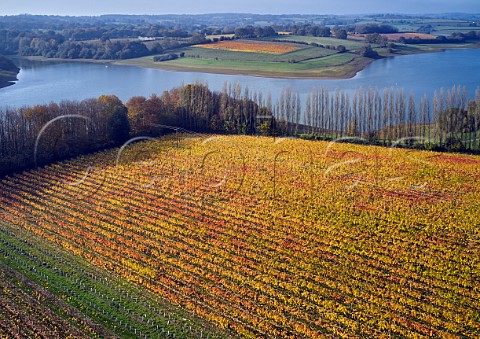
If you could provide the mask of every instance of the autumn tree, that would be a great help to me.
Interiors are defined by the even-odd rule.
[[[145,103],[147,99],[142,96],[134,96],[127,101],[126,106],[128,110],[128,116],[130,124],[132,135],[141,135],[145,133],[145,128],[146,124],[145,119]]]
[[[116,95],[104,95],[99,97],[99,102],[101,105],[101,119],[105,126],[105,129],[108,142],[118,144],[127,140],[130,132],[130,126],[128,118],[128,109]]]

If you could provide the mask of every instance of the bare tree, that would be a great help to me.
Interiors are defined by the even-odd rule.
[[[403,88],[397,91],[396,102],[396,129],[397,127],[396,139],[401,138],[406,136],[406,101],[405,92]]]
[[[389,131],[390,137],[389,141],[391,142],[398,137],[396,135],[395,119],[396,115],[395,108],[395,91],[394,87],[390,87],[389,100],[389,109],[388,107],[389,113],[389,120],[390,124],[389,127],[390,133]]]
[[[322,87],[320,91],[319,106],[320,112],[320,127],[325,130],[328,130],[328,118],[330,106],[329,104],[330,100],[330,96],[328,92],[328,88]]]
[[[408,113],[408,136],[409,138],[413,138],[416,132],[415,130],[416,122],[416,108],[415,99],[413,91],[411,91],[409,96]]]
[[[447,125],[447,123],[445,119],[446,103],[445,98],[445,93],[443,88],[441,88],[439,94],[439,117],[440,115],[438,129],[439,127],[439,142],[440,146],[443,146],[444,135],[443,131],[444,129]]]
[[[373,128],[378,138],[378,136],[379,132],[382,127],[383,114],[382,113],[382,96],[381,96],[378,88],[375,88],[374,95],[374,121]]]
[[[460,106],[459,110],[461,113],[461,122],[460,120],[461,128],[461,140],[464,140],[465,135],[464,134],[468,128],[469,123],[467,113],[468,115],[467,108],[468,103],[467,100],[467,91],[465,86],[461,89],[461,93],[459,96],[459,101],[460,99],[459,106]],[[470,136],[470,133],[467,135]]]
[[[374,129],[373,125],[374,123],[374,92],[371,86],[368,89],[365,105],[366,105],[366,126],[368,138],[371,140],[373,139]]]
[[[338,136],[338,133],[340,129],[340,124],[341,104],[341,94],[339,88],[336,88],[335,92],[334,93],[334,98],[332,101],[333,108],[331,114],[333,121],[333,128],[335,135],[335,140]]]
[[[301,103],[300,96],[298,92],[296,92],[295,96],[296,102],[295,116],[296,134],[298,133],[301,116]]]
[[[312,93],[308,93],[306,99],[305,105],[305,109],[303,121],[305,125],[306,125],[310,132],[313,130],[313,121],[312,112],[313,114],[312,107]]]
[[[358,110],[359,103],[358,96],[358,91],[355,91],[353,96],[352,103],[352,110],[350,119],[349,123],[349,127],[347,133],[350,136],[355,136],[357,132],[358,124],[358,119],[359,115]]]
[[[390,135],[389,130],[390,119],[389,112],[389,92],[388,88],[384,88],[383,93],[383,105],[382,109],[383,113],[383,123],[380,128],[383,132],[383,135],[384,145],[388,139],[389,140]]]
[[[478,87],[475,92],[475,103],[474,124],[474,147],[478,149],[480,145],[480,141],[478,138],[477,131],[480,130],[480,87]]]
[[[340,123],[340,136],[343,137],[343,135],[347,129],[347,126],[346,126],[350,108],[349,96],[348,93],[342,92],[341,98],[341,102]]]
[[[419,112],[418,110],[419,116],[418,118],[419,124],[418,123],[419,128],[417,128],[417,129],[420,134],[420,135],[422,138],[426,138],[425,131],[426,124],[425,117],[425,106],[424,102],[425,96],[420,98],[419,107]]]
[[[315,88],[312,92],[312,106],[311,104],[312,112],[312,116],[313,126],[317,129],[320,125],[320,103],[319,90]]]

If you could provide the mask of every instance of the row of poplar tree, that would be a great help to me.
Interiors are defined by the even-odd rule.
[[[289,88],[283,89],[274,103],[271,96],[244,88],[238,84],[226,83],[221,92],[212,92],[206,84],[196,83],[166,91],[161,95],[153,95],[148,98],[140,96],[133,97],[125,103],[112,94],[80,101],[68,101],[18,108],[5,108],[0,110],[0,175],[6,174],[107,148],[118,146],[136,136],[159,136],[180,129],[203,133],[245,134],[254,135],[295,136],[312,139],[324,139],[331,140],[342,138],[376,144],[390,145],[402,139],[402,144],[411,147],[434,149],[479,151],[480,145],[480,90],[476,91],[475,99],[467,100],[467,90],[458,86],[449,89],[436,91],[432,99],[425,95],[417,103],[412,92],[407,96],[403,89],[388,88],[381,90],[374,88],[359,89],[351,93],[337,89],[330,93],[327,88],[314,89],[302,100],[300,94]]]

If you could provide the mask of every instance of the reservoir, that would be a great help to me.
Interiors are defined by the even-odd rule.
[[[213,91],[221,91],[225,82],[238,83],[244,88],[248,86],[250,92],[261,91],[265,97],[270,92],[274,102],[283,88],[291,87],[295,91],[299,92],[303,98],[314,88],[324,86],[333,91],[337,88],[350,92],[362,87],[376,87],[382,90],[386,87],[404,88],[407,94],[412,90],[417,98],[424,94],[432,96],[435,90],[450,88],[455,85],[466,86],[469,98],[473,98],[476,88],[480,86],[480,49],[466,49],[464,50],[449,50],[444,52],[403,56],[378,60],[373,62],[353,78],[337,80],[321,79],[283,79],[233,75],[224,75],[190,72],[179,72],[120,65],[83,62],[39,61],[32,61],[20,59],[16,61],[21,69],[16,85],[0,89],[0,107],[16,107],[68,100],[80,100],[107,94],[114,94],[126,101],[133,96],[141,95],[147,97],[154,93],[159,95],[166,90],[197,81],[208,84]]]

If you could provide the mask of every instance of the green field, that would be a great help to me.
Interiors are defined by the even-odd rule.
[[[273,62],[287,62],[291,60],[301,61],[309,59],[325,57],[337,53],[335,50],[318,47],[299,46],[303,48],[292,52],[281,54],[268,54],[262,53],[240,52],[225,50],[217,50],[199,47],[191,47],[177,50],[180,52],[184,52],[186,58],[195,58],[240,61],[249,61],[262,62],[266,61]]]
[[[432,29],[432,34],[437,35],[449,35],[454,32],[463,32],[465,33],[473,30],[475,31],[480,29],[480,27],[471,26],[472,22],[467,20],[453,19],[425,18],[387,18],[385,19],[364,17],[362,21],[356,21],[356,25],[368,24],[373,22],[378,23],[385,23],[396,27],[401,32],[415,32],[419,29],[424,26],[430,25]]]
[[[172,50],[165,53],[175,53],[179,56],[182,52],[184,56],[174,60],[159,62],[154,62],[154,56],[119,61],[119,63],[138,66],[171,70],[215,73],[224,74],[239,74],[259,76],[293,78],[345,78],[353,76],[372,60],[363,58],[353,53],[339,53],[335,48],[343,43],[354,49],[364,46],[362,42],[358,42],[334,39],[311,38],[318,43],[323,45],[327,40],[329,48],[302,44],[275,42],[279,44],[293,46],[299,49],[293,51],[280,54],[207,48],[200,46],[194,46]],[[298,37],[288,36],[280,39],[296,39],[300,42],[308,42],[308,37]],[[245,40],[248,44],[253,41]]]
[[[480,31],[480,27],[475,27],[455,26],[445,26],[437,29],[434,33],[434,34],[439,35],[450,35],[453,33],[464,33],[472,31]]]
[[[118,63],[144,67],[180,71],[204,72],[222,74],[236,74],[271,77],[292,78],[350,78],[375,59],[359,57],[358,52],[366,43],[361,39],[357,40],[307,36],[279,35],[273,39],[269,38],[252,40],[237,40],[238,42],[255,43],[274,43],[291,46],[296,46],[297,50],[280,54],[210,48],[199,46],[193,46],[165,51],[164,55],[173,53],[184,56],[174,60],[159,62],[154,62],[154,56],[118,61]],[[394,43],[393,48],[386,48],[376,44],[371,44],[381,57],[390,57],[394,56],[442,51],[444,49],[471,48],[479,48],[478,44],[469,43],[459,44],[406,44]],[[465,29],[465,22],[457,23],[448,22],[432,22],[432,24],[443,29],[453,29],[452,25],[458,25]],[[418,21],[412,22],[401,22],[406,31],[411,31],[429,22]],[[341,53],[336,49],[340,46],[344,46],[348,53]],[[396,26],[401,23],[397,21]]]
[[[304,36],[281,36],[274,39],[280,41],[286,41],[284,40],[293,41],[311,43],[318,43],[316,44],[327,46],[327,45],[337,47],[341,45],[345,46],[348,50],[353,51],[357,50],[364,46],[364,42],[360,41],[339,39],[322,37]]]
[[[153,61],[153,57],[147,57],[122,61],[121,64],[127,64],[152,68],[157,68],[173,70],[205,72],[225,74],[241,74],[274,77],[302,77],[306,78],[313,77],[344,77],[353,76],[356,72],[360,64],[370,62],[351,53],[345,53],[343,54],[335,54],[323,57],[295,63],[264,61],[249,61],[221,60],[198,58],[187,58],[187,57],[161,63]]]
[[[0,70],[0,88],[10,85],[12,81],[16,81],[17,79],[16,74],[17,76],[17,73],[3,70]]]
[[[213,41],[215,39],[219,39],[223,37],[224,38],[231,38],[235,36],[235,34],[218,34],[216,35],[207,35],[205,38]]]

